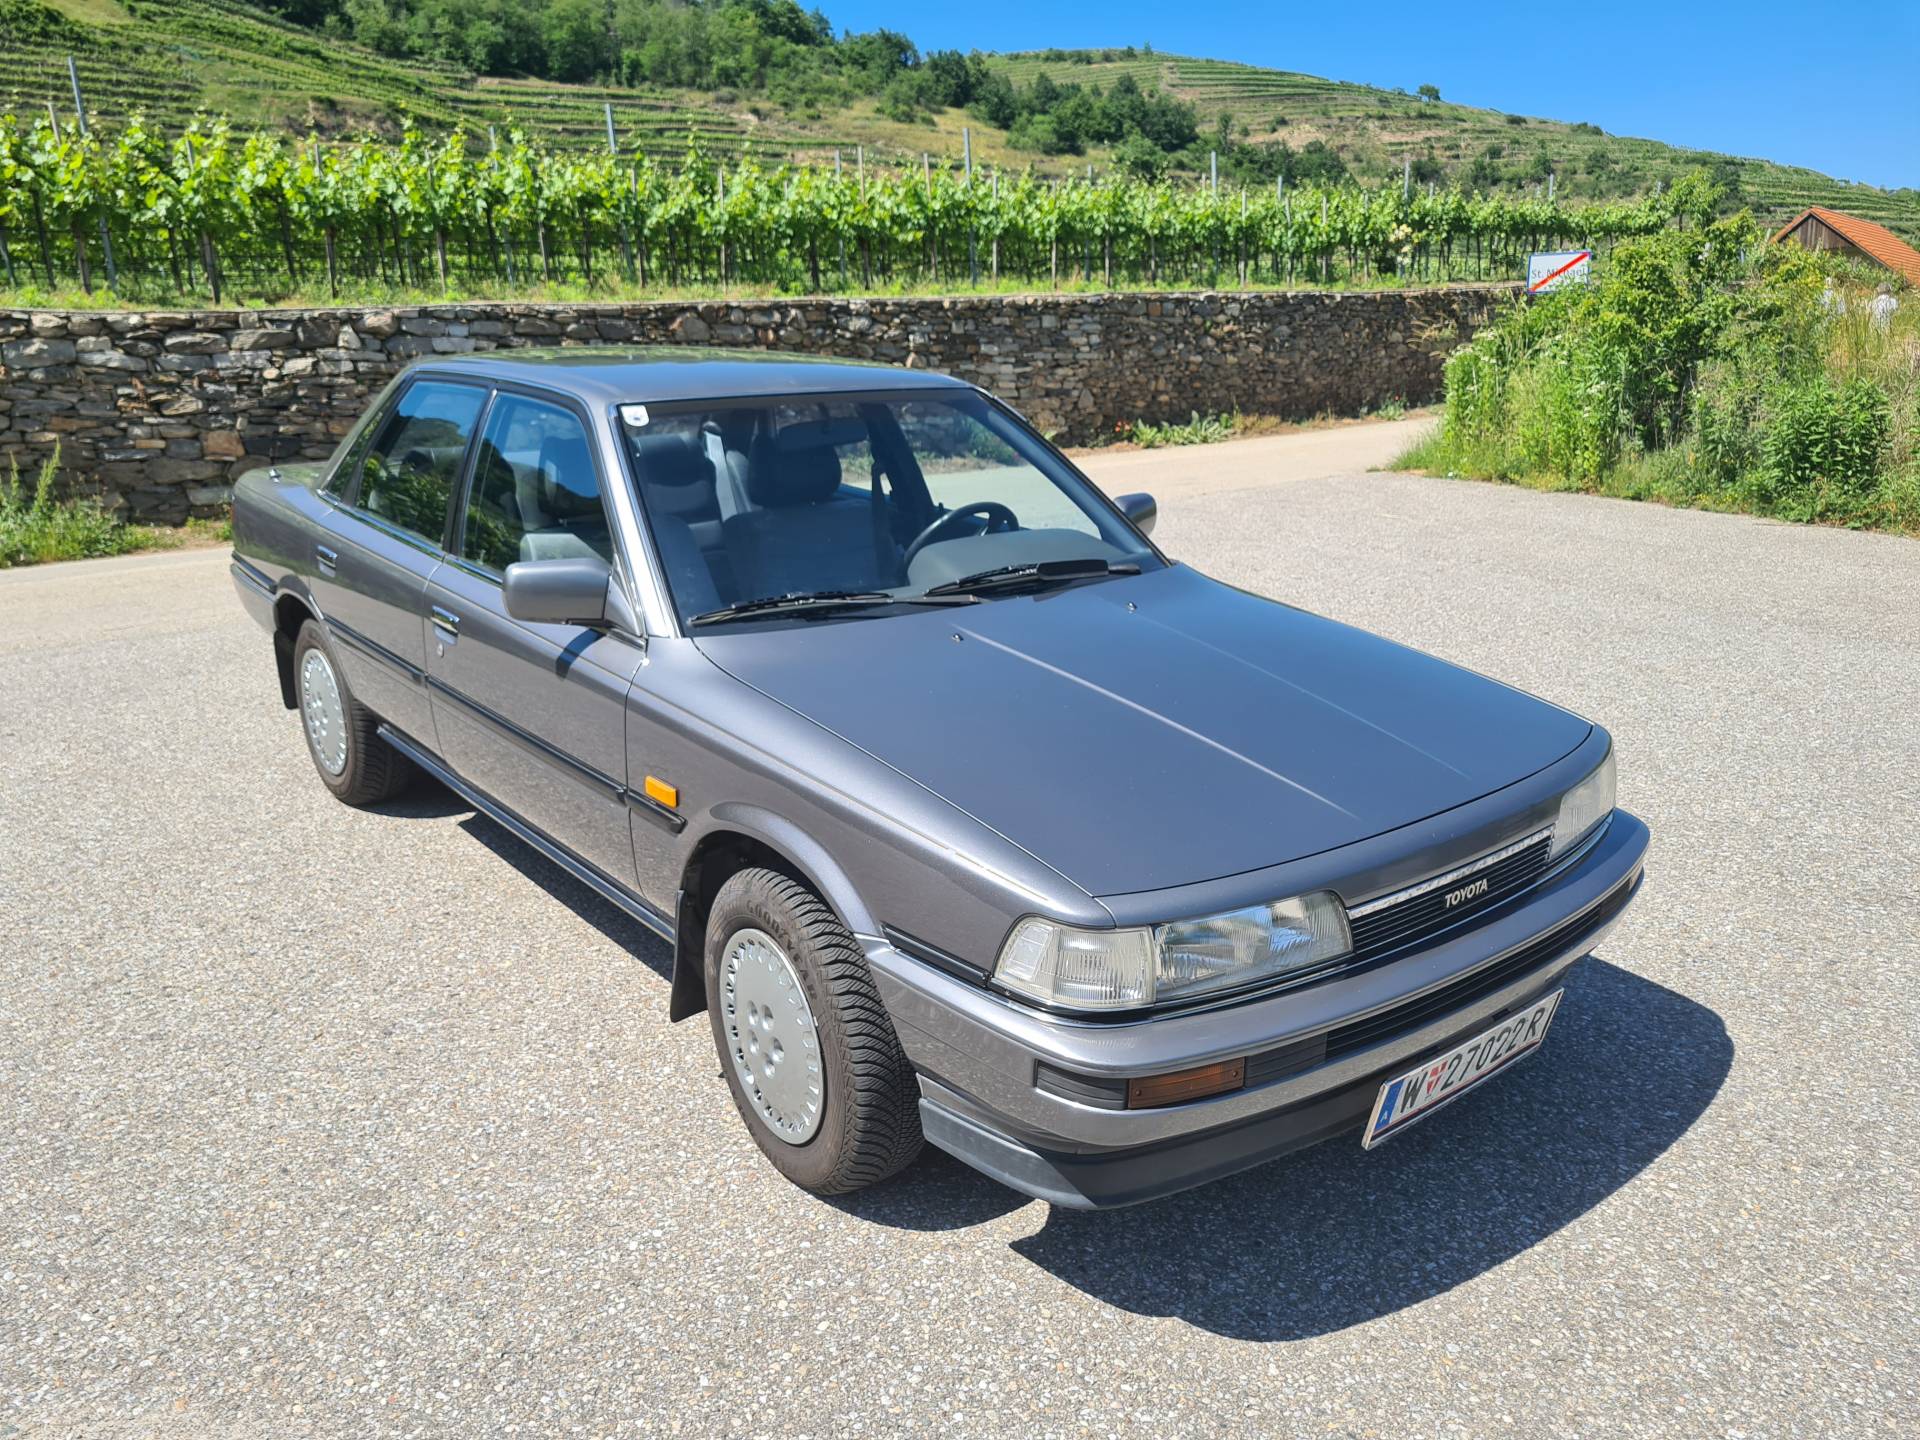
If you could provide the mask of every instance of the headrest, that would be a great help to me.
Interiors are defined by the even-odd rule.
[[[842,482],[841,462],[832,445],[815,440],[806,444],[785,439],[793,430],[814,428],[816,421],[806,426],[790,426],[776,434],[757,437],[748,455],[747,486],[749,500],[760,507],[781,508],[818,503],[833,496]]]
[[[714,482],[713,467],[696,434],[669,433],[630,436],[629,441],[642,483],[649,487],[679,487]]]
[[[542,443],[539,454],[539,466],[547,505],[558,514],[588,513],[599,509],[599,483],[585,437],[576,431],[572,434],[549,435]]]
[[[781,450],[804,450],[823,446],[830,447],[862,444],[869,438],[865,422],[856,415],[837,418],[825,417],[816,420],[790,423],[780,428],[774,435],[774,444]]]

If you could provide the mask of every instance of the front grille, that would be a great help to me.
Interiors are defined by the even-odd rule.
[[[1499,901],[1533,884],[1546,871],[1551,843],[1551,833],[1542,833],[1414,887],[1402,898],[1391,896],[1355,908],[1349,915],[1354,961],[1364,962],[1425,941],[1442,930],[1471,919]],[[1462,901],[1463,890],[1478,891]]]
[[[1327,1060],[1372,1046],[1424,1024],[1435,1017],[1463,1007],[1543,966],[1584,935],[1594,932],[1623,910],[1633,894],[1634,880],[1630,877],[1594,906],[1488,965],[1384,1012],[1336,1028],[1325,1036]],[[1250,1073],[1260,1057],[1248,1060]]]

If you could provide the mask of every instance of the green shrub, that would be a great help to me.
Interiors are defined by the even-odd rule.
[[[148,543],[148,531],[128,526],[91,499],[56,501],[52,495],[57,466],[57,456],[43,465],[30,495],[23,490],[17,464],[10,463],[7,479],[0,487],[0,568],[36,563],[122,554]]]
[[[1890,437],[1891,411],[1887,395],[1873,382],[1858,378],[1839,385],[1825,376],[1815,380],[1783,383],[1768,394],[1760,441],[1762,463],[1751,480],[1772,508],[1792,519],[1843,518],[1855,515],[1874,498],[1881,485],[1881,461]]]
[[[1765,391],[1763,378],[1748,368],[1729,361],[1716,361],[1704,368],[1691,400],[1689,419],[1690,442],[1685,446],[1699,493],[1732,486],[1761,463],[1760,437],[1757,424]]]
[[[1144,449],[1166,446],[1216,443],[1231,439],[1237,427],[1237,416],[1229,414],[1205,417],[1195,410],[1187,423],[1171,422],[1159,424],[1142,420],[1134,422],[1127,436]]]

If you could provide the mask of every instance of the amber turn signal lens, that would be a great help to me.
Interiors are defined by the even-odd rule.
[[[1149,1108],[1184,1102],[1241,1088],[1244,1084],[1245,1058],[1231,1060],[1159,1075],[1128,1079],[1127,1108]]]
[[[678,808],[678,788],[648,774],[644,782],[644,790],[648,798],[668,808]]]

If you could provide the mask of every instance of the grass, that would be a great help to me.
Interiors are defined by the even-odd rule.
[[[1346,413],[1325,410],[1304,418],[1237,411],[1207,418],[1191,411],[1190,421],[1158,424],[1137,419],[1118,423],[1110,437],[1091,444],[1068,446],[1068,455],[1082,455],[1174,445],[1205,444],[1261,438],[1411,418],[1426,418],[1439,413],[1432,407],[1409,407],[1396,398],[1373,408]],[[1143,430],[1151,438],[1142,438]]]
[[[801,298],[816,294],[808,287],[782,288],[775,284],[738,282],[723,288],[716,283],[636,286],[603,274],[591,285],[565,281],[514,286],[490,280],[454,284],[449,290],[370,283],[343,283],[336,295],[323,287],[289,287],[283,277],[264,279],[230,274],[220,309],[317,309],[333,307],[406,307],[491,303],[554,305],[660,302],[708,303]],[[1404,277],[1341,278],[1330,284],[1280,284],[1260,279],[1238,286],[1224,265],[1217,286],[1172,279],[1156,283],[1140,277],[1116,275],[1114,285],[1064,276],[1056,288],[1013,277],[971,285],[949,281],[879,282],[863,288],[852,273],[847,287],[839,287],[823,265],[823,293],[832,297],[928,297],[1060,295],[1336,292],[1443,289],[1484,281],[1418,281]],[[74,286],[21,285],[10,290],[0,283],[0,305],[9,308],[107,311],[211,308],[211,298],[205,291],[178,291],[161,283],[128,284],[124,275],[121,289],[111,292],[101,284],[91,295]]]
[[[1122,423],[1126,428],[1118,433],[1142,449],[1187,445],[1218,443],[1232,438],[1239,426],[1238,413],[1203,416],[1195,411],[1186,423],[1172,422],[1157,424],[1143,420]]]
[[[10,464],[6,481],[0,484],[0,569],[36,564],[119,555],[140,551],[225,543],[231,540],[231,525],[228,519],[195,519],[180,527],[163,528],[128,524],[90,498],[59,499],[53,494],[58,455],[44,463],[30,491],[23,483],[16,464]]]
[[[1548,493],[1577,493],[1659,504],[1677,508],[1794,519],[1802,523],[1829,523],[1857,529],[1875,529],[1920,539],[1920,465],[1885,478],[1877,498],[1867,510],[1843,520],[1815,522],[1779,515],[1774,509],[1735,489],[1702,490],[1689,480],[1684,451],[1658,451],[1634,456],[1596,480],[1576,480],[1554,473],[1463,474],[1451,468],[1442,438],[1437,430],[1396,458],[1387,469],[1507,484]]]

